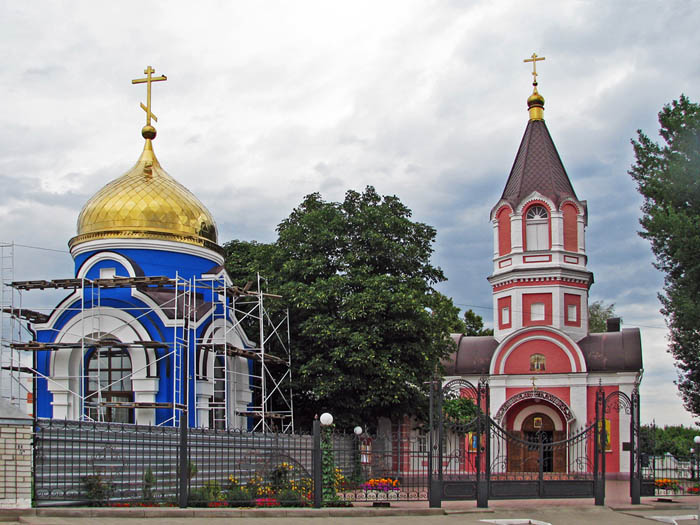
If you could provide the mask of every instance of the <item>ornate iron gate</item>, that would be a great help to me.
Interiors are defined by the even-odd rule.
[[[636,387],[631,397],[619,391],[606,394],[601,386],[596,393],[594,417],[578,430],[549,428],[541,422],[538,428],[509,431],[489,416],[489,384],[484,378],[476,386],[465,379],[456,379],[441,386],[440,382],[433,383],[431,390],[430,414],[429,499],[431,507],[439,507],[443,500],[476,500],[479,507],[487,507],[489,499],[544,498],[594,498],[596,505],[603,505],[605,496],[606,451],[608,440],[606,421],[611,413],[623,411],[630,416],[629,442],[623,443],[623,450],[630,451],[630,494],[632,503],[639,503],[641,479],[639,445],[639,393]],[[444,408],[458,398],[466,398],[472,401],[474,409],[470,417],[457,418]]]

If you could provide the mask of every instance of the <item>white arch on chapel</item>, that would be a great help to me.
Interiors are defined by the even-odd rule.
[[[562,418],[562,414],[549,405],[547,404],[541,403],[537,405],[531,405],[524,408],[516,415],[513,421],[513,431],[520,431],[525,420],[529,415],[540,413],[549,417],[553,422],[555,431],[563,431],[564,429]],[[514,409],[519,405],[515,404],[510,410]]]
[[[60,330],[55,340],[58,343],[80,343],[84,337],[98,335],[109,335],[124,344],[152,339],[146,329],[136,318],[120,309],[108,307],[97,307],[78,313]],[[48,387],[54,398],[53,405],[53,418],[79,419],[81,415],[77,395],[80,391],[81,364],[83,357],[83,347],[58,349],[51,352]],[[157,390],[157,378],[148,377],[146,351],[151,365],[155,360],[155,353],[154,349],[127,348],[132,364],[132,385],[136,401],[154,401]]]
[[[505,366],[509,357],[513,351],[523,344],[531,341],[542,340],[550,342],[562,350],[569,360],[571,368],[571,372],[586,372],[586,362],[583,354],[576,343],[569,336],[565,334],[545,326],[531,326],[520,329],[509,336],[502,342],[494,353],[490,365],[489,372],[491,375],[500,374],[505,374]],[[522,339],[512,343],[513,340],[522,336],[525,332],[539,330],[550,332],[552,336],[538,335],[533,335]],[[500,357],[500,361],[498,370],[495,369]],[[580,362],[580,368],[576,364],[576,360]],[[559,339],[560,338],[564,339],[568,345]]]

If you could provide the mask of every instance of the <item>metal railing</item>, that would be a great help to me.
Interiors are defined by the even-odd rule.
[[[183,447],[182,429],[128,424],[40,419],[35,424],[35,453],[34,496],[36,505],[153,506],[224,506],[303,506],[342,505],[363,501],[428,500],[428,451],[426,441],[406,430],[381,436],[339,434],[318,428],[316,435],[245,432],[234,430],[188,429]]]

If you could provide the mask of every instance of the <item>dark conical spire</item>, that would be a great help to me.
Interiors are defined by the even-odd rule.
[[[508,201],[514,208],[526,197],[535,191],[552,200],[557,207],[564,199],[569,197],[578,200],[544,121],[531,119],[528,123],[507,182],[501,198]]]

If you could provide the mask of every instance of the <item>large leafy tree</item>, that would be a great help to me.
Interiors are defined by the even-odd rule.
[[[588,308],[589,318],[589,333],[598,333],[607,331],[607,320],[610,318],[616,317],[615,312],[615,305],[613,304],[606,305],[600,300],[590,303]]]
[[[329,410],[341,425],[374,424],[379,417],[415,414],[425,406],[425,381],[429,380],[453,346],[448,334],[460,325],[459,312],[450,299],[435,290],[434,285],[445,280],[443,272],[429,263],[436,232],[431,226],[411,220],[411,211],[394,196],[381,196],[370,186],[363,192],[348,191],[343,202],[327,202],[317,192],[307,196],[278,227],[278,241],[272,245],[235,242],[228,244],[228,266],[235,279],[249,279],[257,268],[268,275],[270,288],[282,294],[290,310],[292,336],[295,415],[300,426],[308,426],[314,415]]]
[[[468,336],[493,336],[494,332],[493,329],[485,328],[482,316],[478,315],[471,309],[464,312],[463,320],[464,324],[462,332],[463,333]]]
[[[682,95],[679,100],[663,107],[659,115],[661,143],[656,143],[639,130],[637,140],[632,141],[636,159],[630,171],[644,200],[640,222],[643,229],[639,234],[650,241],[652,250],[656,257],[655,266],[666,274],[663,293],[659,295],[670,332],[670,351],[676,359],[679,372],[678,385],[686,408],[700,416],[700,300],[700,185],[700,106]]]

